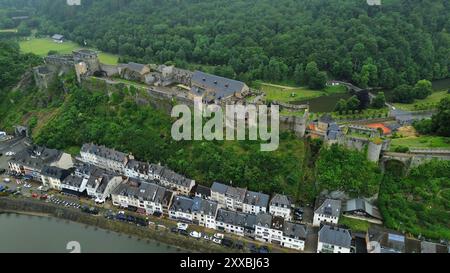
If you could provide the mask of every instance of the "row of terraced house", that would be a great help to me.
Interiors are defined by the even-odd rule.
[[[44,186],[78,196],[87,196],[100,203],[110,200],[117,207],[130,209],[139,213],[150,215],[167,215],[173,220],[196,224],[207,228],[230,233],[240,236],[247,236],[265,242],[277,244],[284,247],[303,251],[306,237],[306,226],[297,223],[291,222],[292,206],[291,200],[285,195],[275,194],[271,200],[269,195],[241,188],[233,187],[219,183],[214,183],[211,188],[196,184],[194,180],[185,177],[161,165],[137,161],[132,155],[120,152],[106,147],[93,144],[84,144],[81,149],[80,156],[73,160],[71,156],[57,150],[34,146],[29,147],[11,158],[9,163],[11,171],[31,176],[34,180],[42,182]]]

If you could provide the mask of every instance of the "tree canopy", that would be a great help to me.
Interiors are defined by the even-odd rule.
[[[330,1],[316,0],[261,0],[257,1],[237,0],[230,1],[216,0],[94,0],[83,0],[82,6],[67,6],[66,1],[42,0],[0,0],[0,6],[34,8],[39,22],[39,34],[51,35],[61,33],[71,40],[123,56],[122,61],[132,60],[145,63],[161,63],[172,62],[182,67],[189,66],[207,68],[221,66],[226,74],[245,81],[259,79],[273,81],[296,80],[309,63],[315,62],[319,71],[307,85],[320,87],[326,77],[325,72],[332,78],[352,81],[361,86],[380,86],[390,88],[403,84],[414,85],[419,79],[431,80],[449,77],[450,61],[450,4],[447,0],[425,1],[394,0],[385,2],[380,6],[369,6],[365,1],[343,0]]]

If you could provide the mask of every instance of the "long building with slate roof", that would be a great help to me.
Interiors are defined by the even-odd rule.
[[[248,87],[245,83],[238,81],[198,71],[195,71],[192,78],[191,83],[191,94],[195,97],[200,97],[205,102],[219,102],[227,99],[234,96],[241,97],[249,91]]]

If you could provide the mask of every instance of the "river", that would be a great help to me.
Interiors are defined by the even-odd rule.
[[[177,249],[168,245],[158,243],[154,241],[140,240],[136,238],[88,226],[81,224],[50,217],[42,217],[14,214],[0,213],[0,253],[68,253],[79,249],[83,253],[175,253]]]

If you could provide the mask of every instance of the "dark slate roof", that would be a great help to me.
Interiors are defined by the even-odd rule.
[[[320,207],[315,210],[315,213],[331,216],[337,217],[340,215],[341,207],[341,202],[340,200],[330,199],[326,199],[322,204]]]
[[[275,194],[270,202],[270,204],[271,206],[282,207],[290,208],[291,207],[291,203],[289,199],[286,195],[279,194]]]
[[[130,197],[143,201],[148,201],[153,202],[159,204],[168,205],[172,197],[173,192],[167,189],[156,184],[137,180],[133,179],[128,179],[127,183],[123,183],[118,186],[113,192],[113,194]]]
[[[149,173],[151,173],[155,175],[161,175],[162,171],[163,173],[164,168],[163,166],[156,164],[150,164],[149,167]]]
[[[352,237],[349,230],[331,226],[327,225],[323,225],[319,232],[319,241],[323,243],[329,244],[342,247],[349,248],[351,247]]]
[[[245,83],[238,81],[214,75],[213,75],[198,71],[195,71],[191,81],[192,87],[191,91],[196,95],[203,95],[205,90],[213,90],[214,94],[213,94],[216,99],[220,99],[228,97],[233,95],[236,93],[240,93],[245,86]]]
[[[168,181],[168,182],[185,187],[189,187],[191,185],[192,181],[192,180],[185,177],[167,168],[163,168],[160,174],[160,176]]]
[[[69,172],[68,171],[57,167],[49,166],[44,166],[44,167],[41,172],[42,175],[53,178],[61,180],[64,180],[69,174]]]
[[[214,182],[211,188],[212,193],[213,192],[217,192],[221,194],[226,194],[227,191],[229,186],[226,185],[221,183],[215,182]]]
[[[251,205],[262,207],[266,207],[267,208],[269,201],[270,198],[269,195],[261,193],[249,191],[247,191],[244,201],[244,203]]]
[[[91,174],[97,167],[96,167],[93,165],[85,163],[79,163],[81,164],[77,164],[75,168],[75,173],[78,175],[90,176]]]
[[[203,196],[210,197],[211,195],[211,188],[205,186],[199,185],[197,184],[195,188],[194,187],[194,192]]]
[[[9,161],[15,163],[32,168],[36,169],[41,170],[43,169],[45,165],[49,165],[49,164],[58,160],[62,154],[60,151],[54,149],[50,149],[43,147],[36,146],[32,146],[24,149],[12,157]]]
[[[115,161],[124,163],[127,159],[128,155],[124,153],[108,148],[104,146],[100,146],[93,144],[84,144],[81,149],[82,152],[93,154],[100,157]]]
[[[232,187],[228,187],[227,189],[226,196],[234,199],[240,202],[244,202],[246,195],[247,190],[242,188]]]
[[[197,197],[196,196],[193,200],[192,212],[197,212],[202,214],[211,216],[215,216],[218,209],[218,204],[215,202],[207,200]]]
[[[305,225],[289,222],[285,222],[284,225],[283,232],[284,236],[291,237],[289,238],[296,239],[306,239],[307,233],[306,227]]]
[[[364,211],[365,212],[371,216],[378,219],[382,219],[381,215],[378,209],[370,204],[370,203],[363,199],[352,199],[347,201],[344,207],[344,212],[350,212],[358,210]]]
[[[330,116],[332,115],[326,114],[324,115],[319,118],[319,122],[328,123],[332,123],[334,121],[332,117]]]
[[[272,226],[272,220],[273,218],[271,214],[265,213],[261,213],[256,216],[256,225],[266,228],[271,228]]]
[[[80,188],[83,182],[83,178],[75,175],[69,175],[69,176],[65,178],[62,182],[62,184],[70,186]]]
[[[149,170],[149,164],[144,162],[142,162],[135,160],[129,160],[127,163],[126,168],[133,170],[141,174],[148,174]]]
[[[176,196],[173,200],[172,204],[170,208],[171,211],[180,211],[186,213],[192,213],[192,209],[194,204],[194,200],[190,198],[182,196]]]
[[[222,222],[228,224],[235,225],[233,226],[238,226],[249,229],[253,229],[256,224],[256,215],[249,214],[221,209],[219,209],[216,219],[216,221]]]

